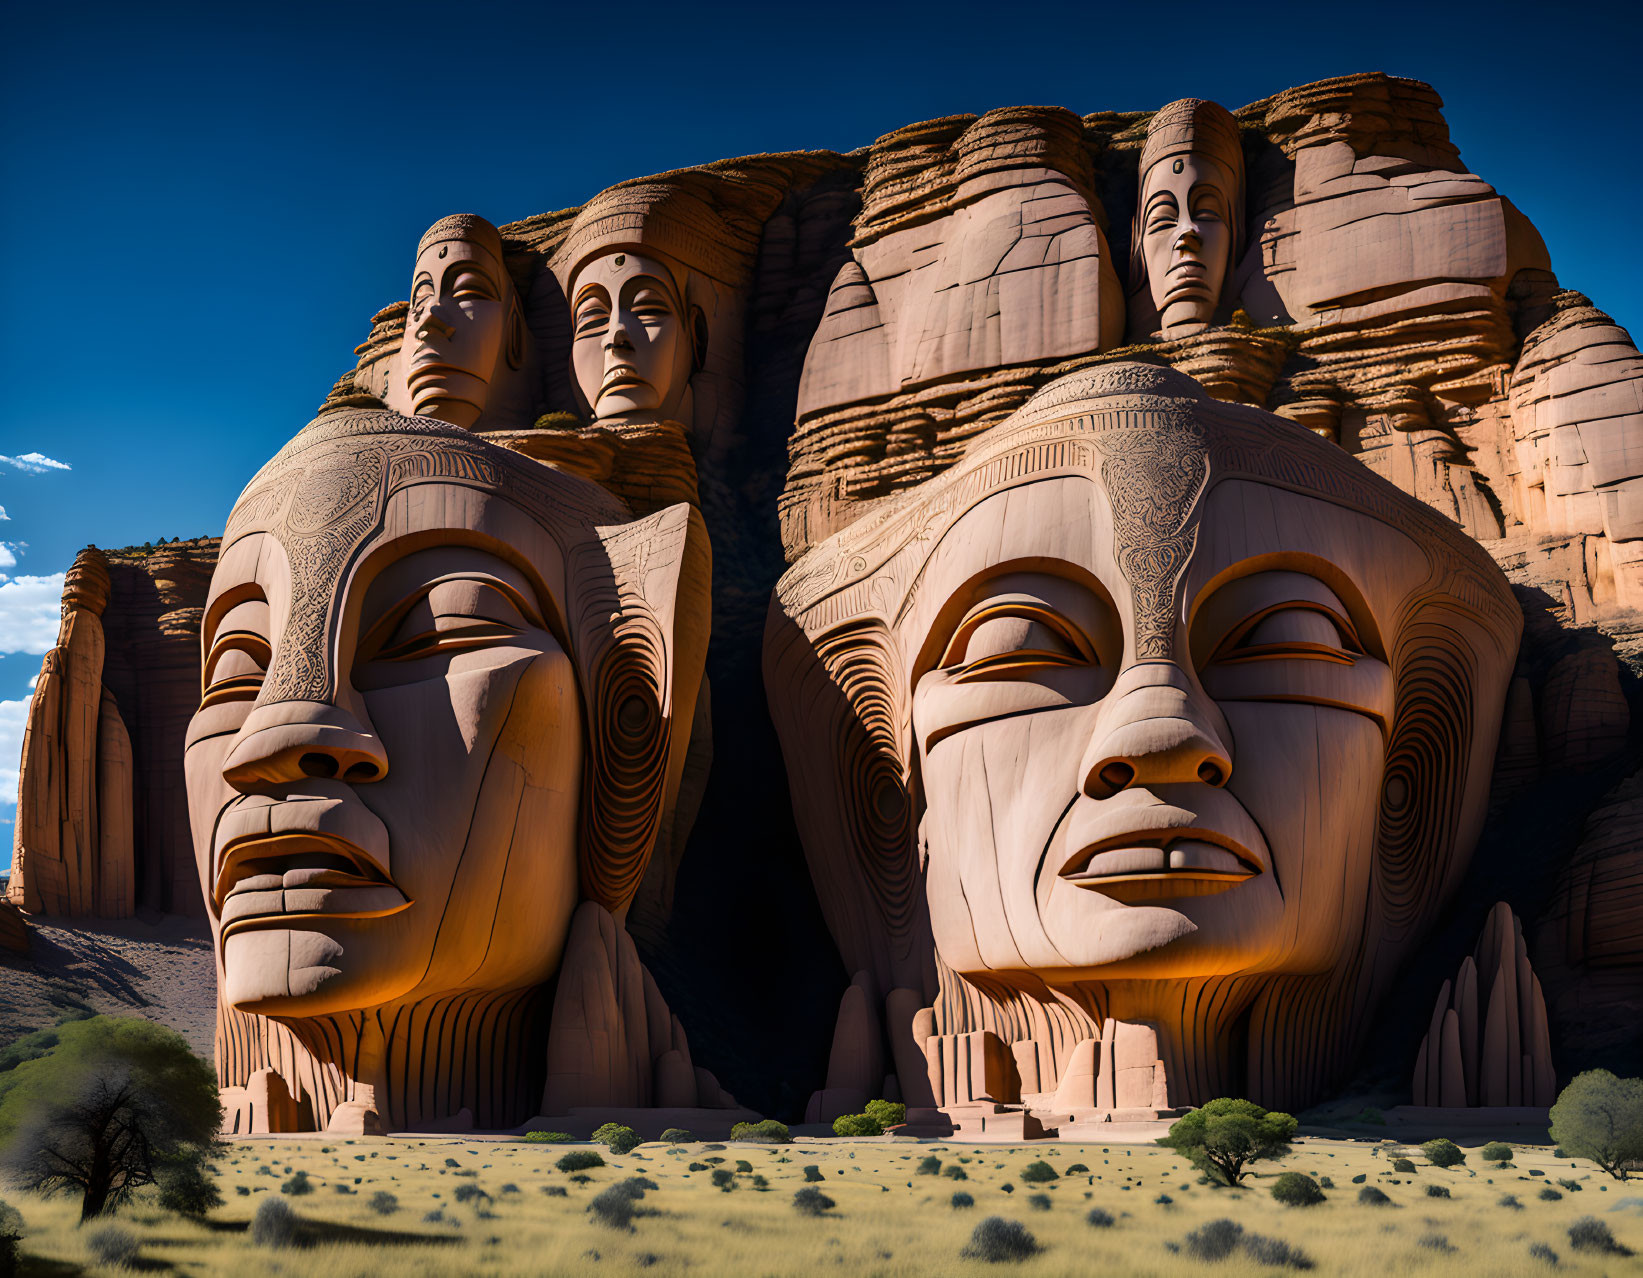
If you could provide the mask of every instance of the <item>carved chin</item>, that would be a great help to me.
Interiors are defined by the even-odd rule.
[[[361,1006],[356,980],[349,980],[342,945],[334,938],[315,931],[277,928],[235,932],[225,940],[223,955],[223,994],[226,1002],[243,1012],[265,1015],[314,1015]]]

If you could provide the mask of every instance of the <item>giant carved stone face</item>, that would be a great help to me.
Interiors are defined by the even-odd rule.
[[[609,865],[589,866],[584,803],[600,798],[583,773],[598,769],[602,713],[584,713],[587,662],[598,637],[577,629],[579,615],[610,624],[620,613],[605,532],[626,518],[602,492],[466,436],[380,413],[322,419],[297,438],[249,487],[232,513],[204,615],[203,701],[189,729],[185,764],[199,873],[219,950],[223,1001],[243,1012],[304,1018],[465,990],[515,990],[544,982],[557,967],[572,913]],[[636,740],[660,720],[666,693],[635,678],[620,707]],[[651,553],[667,564],[684,512],[652,532]],[[665,669],[666,639],[654,645]]]
[[[1044,998],[1047,986],[1101,1015],[1117,987],[1155,1019],[1197,981],[1241,980],[1245,1008],[1265,982],[1320,977],[1345,1007],[1360,1008],[1429,921],[1464,867],[1479,826],[1520,619],[1500,571],[1459,531],[1319,438],[1259,411],[1215,403],[1187,376],[1138,365],[1115,365],[1062,379],[976,441],[954,469],[812,550],[779,585],[765,667],[813,874],[848,970],[875,972],[880,988],[931,986],[918,964],[923,914],[941,967],[990,989]]]
[[[597,420],[620,419],[631,416],[671,417],[677,412],[691,373],[693,337],[687,326],[687,309],[671,268],[657,258],[625,250],[595,257],[578,270],[571,287],[574,334],[572,361],[578,390]]]
[[[1141,195],[1139,219],[1148,285],[1164,331],[1178,330],[1185,324],[1207,324],[1214,316],[1228,272],[1233,249],[1233,202],[1239,191],[1232,175],[1209,156],[1188,153],[1162,161],[1149,170]]]

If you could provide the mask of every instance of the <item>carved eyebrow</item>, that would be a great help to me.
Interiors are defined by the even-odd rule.
[[[447,287],[451,282],[453,277],[463,272],[469,272],[478,274],[488,282],[493,289],[498,289],[498,283],[490,271],[479,262],[471,259],[460,259],[448,265],[445,271],[443,279]]]
[[[608,304],[609,300],[609,293],[605,286],[599,283],[591,281],[583,284],[577,292],[573,305],[573,309],[578,308],[591,296],[598,295]]]
[[[1154,192],[1148,199],[1144,208],[1143,213],[1150,212],[1154,206],[1166,200],[1172,204],[1176,204],[1177,200],[1173,192],[1167,189]]]

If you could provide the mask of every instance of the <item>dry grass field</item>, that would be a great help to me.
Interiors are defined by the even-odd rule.
[[[1212,1188],[1181,1157],[1155,1146],[967,1145],[951,1141],[801,1139],[787,1145],[645,1145],[577,1177],[554,1168],[566,1151],[599,1146],[430,1138],[236,1140],[218,1164],[226,1203],[202,1223],[161,1211],[150,1197],[127,1204],[111,1223],[132,1233],[141,1249],[125,1271],[344,1278],[345,1275],[1178,1275],[1279,1273],[1241,1250],[1216,1263],[1193,1258],[1183,1241],[1190,1231],[1218,1217],[1297,1247],[1315,1264],[1314,1273],[1337,1274],[1622,1275],[1643,1270],[1639,1258],[1576,1252],[1569,1245],[1568,1226],[1591,1214],[1606,1223],[1621,1244],[1643,1251],[1643,1184],[1618,1184],[1588,1164],[1554,1159],[1549,1149],[1519,1149],[1513,1168],[1482,1163],[1474,1147],[1464,1166],[1440,1171],[1417,1154],[1388,1144],[1303,1138],[1280,1163],[1258,1163],[1245,1189]],[[66,1199],[8,1198],[25,1215],[24,1273],[119,1272],[97,1262],[91,1237],[106,1225],[76,1228],[76,1203]],[[1042,1250],[1023,1262],[993,1264],[960,1257],[973,1228],[994,1214],[1026,1225]],[[629,1230],[604,1226],[588,1211],[600,1190],[637,1175],[653,1181]],[[247,1227],[260,1203],[282,1197],[301,1218],[297,1244],[283,1248],[256,1246]],[[1329,1177],[1328,1202],[1305,1208],[1280,1207],[1267,1192],[1282,1170]],[[813,1164],[835,1206],[816,1217],[795,1210],[794,1195]],[[1027,1184],[1021,1174],[1043,1159],[1059,1176],[1045,1184]],[[1391,1203],[1372,1207],[1357,1200],[1363,1184],[1380,1187]],[[282,1194],[282,1185],[304,1172],[309,1193]],[[1414,1175],[1392,1170],[1392,1157],[1413,1153]],[[1533,1243],[1557,1252],[1556,1267],[1530,1253]],[[1113,1217],[1105,1228],[1087,1223],[1092,1207]],[[384,1215],[371,1200],[381,1191],[397,1203]],[[713,1171],[729,1171],[732,1189],[715,1187]],[[939,1158],[943,1172],[918,1170],[922,1159]],[[969,1193],[975,1205],[954,1208],[954,1193]],[[1427,1197],[1427,1185],[1443,1185],[1450,1197]]]

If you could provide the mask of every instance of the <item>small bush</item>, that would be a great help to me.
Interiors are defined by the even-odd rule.
[[[1089,1170],[1088,1166],[1082,1163],[1075,1163],[1068,1166],[1066,1170],[1067,1175],[1089,1174]]]
[[[1160,1193],[1154,1200],[1154,1204],[1162,1206],[1168,1206],[1173,1205],[1174,1199],[1166,1193]]]
[[[1115,1218],[1106,1210],[1099,1208],[1091,1208],[1085,1218],[1088,1225],[1098,1228],[1111,1228],[1115,1223]]]
[[[568,1197],[568,1192],[565,1187],[557,1185],[542,1186],[542,1191],[546,1196],[555,1197]]]
[[[298,1216],[282,1198],[268,1198],[261,1202],[251,1224],[251,1237],[255,1245],[273,1248],[289,1247],[296,1239]]]
[[[754,1174],[751,1179],[751,1183],[755,1190],[764,1191],[769,1188],[769,1183],[767,1178],[761,1174]]]
[[[1243,1240],[1243,1250],[1259,1264],[1275,1267],[1285,1267],[1307,1270],[1314,1268],[1314,1262],[1299,1249],[1281,1240],[1257,1234],[1247,1234]]]
[[[1398,1158],[1393,1161],[1392,1167],[1393,1171],[1403,1174],[1414,1174],[1417,1169],[1413,1161],[1406,1158]]]
[[[1423,1236],[1418,1240],[1417,1245],[1424,1249],[1445,1253],[1457,1250],[1449,1241],[1446,1236],[1435,1233],[1430,1233]]]
[[[1510,1145],[1503,1142],[1496,1141],[1485,1144],[1479,1152],[1479,1156],[1486,1162],[1508,1162],[1512,1160],[1514,1151]]]
[[[1585,1216],[1567,1229],[1570,1245],[1575,1251],[1586,1251],[1627,1257],[1633,1253],[1614,1239],[1607,1225],[1592,1216]]]
[[[955,1209],[966,1209],[974,1206],[974,1198],[968,1193],[961,1190],[952,1194],[950,1201],[950,1206]]]
[[[1317,1183],[1309,1176],[1296,1172],[1286,1172],[1278,1175],[1271,1188],[1272,1197],[1281,1204],[1294,1207],[1311,1206],[1325,1201],[1325,1196]]]
[[[867,1102],[865,1109],[866,1115],[876,1120],[884,1130],[903,1124],[906,1119],[906,1104],[878,1099]]]
[[[394,1214],[399,1208],[399,1202],[396,1195],[387,1191],[377,1191],[372,1195],[367,1204],[370,1210],[376,1214],[384,1216]]]
[[[1506,1194],[1497,1201],[1499,1206],[1506,1209],[1519,1211],[1523,1210],[1523,1205],[1519,1199],[1514,1195],[1510,1194]]]
[[[955,1180],[968,1180],[968,1175],[964,1168],[956,1164],[950,1164],[941,1173],[944,1177]]]
[[[1360,1189],[1357,1200],[1362,1205],[1381,1206],[1390,1205],[1391,1200],[1381,1189],[1366,1185]]]
[[[1053,1205],[1052,1200],[1048,1194],[1042,1193],[1036,1193],[1028,1197],[1027,1201],[1032,1210],[1049,1211]]]
[[[87,1248],[98,1263],[114,1268],[125,1269],[133,1266],[138,1259],[141,1247],[140,1239],[130,1230],[120,1225],[105,1225],[91,1232],[86,1239]]]
[[[863,1137],[883,1135],[883,1127],[877,1120],[864,1113],[851,1115],[841,1115],[833,1121],[833,1129],[836,1136],[843,1137]]]
[[[633,1177],[608,1187],[591,1200],[587,1209],[597,1222],[613,1229],[631,1230],[633,1217],[640,1213],[638,1205],[647,1190],[656,1188],[655,1182],[643,1177]]]
[[[159,1190],[159,1204],[162,1209],[197,1218],[205,1216],[211,1209],[222,1205],[223,1200],[215,1182],[198,1161],[188,1160],[166,1166],[159,1171],[156,1180]]]
[[[1425,1191],[1427,1197],[1449,1199],[1451,1195],[1449,1188],[1445,1186],[1434,1184],[1426,1184]]]
[[[1008,1194],[1013,1194],[1015,1187],[1012,1183],[1006,1182],[1000,1186],[1001,1191]]]
[[[735,1167],[736,1174],[750,1174],[754,1171],[751,1163],[745,1160],[737,1160]]]
[[[1558,1254],[1545,1243],[1535,1243],[1530,1245],[1528,1252],[1531,1257],[1555,1267],[1559,1262]]]
[[[555,1164],[558,1170],[565,1173],[578,1172],[606,1166],[606,1162],[599,1153],[589,1150],[573,1150],[559,1158]]]
[[[939,1175],[942,1169],[941,1159],[931,1155],[922,1159],[915,1169],[915,1173],[921,1175]]]
[[[992,1263],[1027,1260],[1041,1249],[1035,1238],[1022,1224],[992,1215],[977,1225],[969,1242],[960,1253],[963,1258],[980,1260]]]
[[[299,1196],[312,1193],[315,1188],[306,1171],[298,1170],[281,1185],[281,1193],[293,1196]]]
[[[1332,1178],[1326,1175],[1318,1177],[1318,1182],[1321,1188],[1327,1190],[1331,1190],[1335,1187]]]
[[[835,1206],[834,1200],[812,1185],[796,1190],[792,1206],[801,1214],[812,1216],[820,1216]]]
[[[1185,1238],[1185,1250],[1194,1257],[1206,1261],[1218,1261],[1224,1259],[1240,1246],[1244,1230],[1242,1226],[1231,1219],[1223,1218],[1209,1222],[1190,1232]]]
[[[731,1139],[736,1140],[778,1144],[791,1143],[791,1136],[789,1128],[781,1122],[769,1118],[755,1123],[740,1122],[734,1125],[731,1132]]]
[[[803,1176],[805,1181],[811,1183],[819,1183],[825,1181],[825,1177],[820,1170],[818,1165],[805,1165],[803,1168]]]
[[[1550,1186],[1544,1186],[1540,1190],[1537,1196],[1541,1201],[1561,1201],[1563,1197],[1563,1192]]]
[[[453,1196],[455,1201],[459,1203],[477,1202],[483,1200],[488,1203],[492,1200],[492,1196],[475,1182],[470,1181],[458,1186],[455,1190]]]
[[[688,1130],[677,1128],[669,1128],[662,1132],[659,1140],[668,1144],[680,1144],[692,1142],[693,1136]]]
[[[630,1152],[641,1143],[642,1139],[634,1129],[608,1121],[593,1132],[592,1139],[607,1146],[616,1156],[623,1156]]]
[[[1465,1160],[1465,1154],[1451,1141],[1445,1138],[1438,1138],[1421,1144],[1422,1153],[1435,1167],[1446,1168],[1461,1165]]]
[[[731,1192],[735,1187],[734,1172],[728,1169],[716,1168],[711,1173],[711,1180],[714,1186],[725,1192]]]
[[[1027,1184],[1037,1184],[1053,1182],[1059,1179],[1059,1175],[1051,1165],[1044,1161],[1040,1160],[1029,1164],[1021,1173],[1021,1179]]]
[[[569,1143],[574,1139],[569,1133],[550,1131],[530,1131],[523,1136],[522,1140],[529,1143]]]

